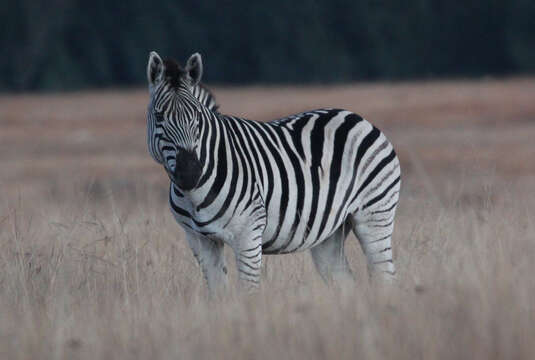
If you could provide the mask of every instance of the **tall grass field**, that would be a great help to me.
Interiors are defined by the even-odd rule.
[[[398,281],[391,285],[369,282],[365,259],[353,235],[346,242],[349,260],[357,279],[354,287],[327,286],[320,279],[307,252],[263,257],[261,291],[246,296],[232,289],[219,299],[209,299],[200,270],[167,205],[168,178],[163,169],[152,161],[146,149],[145,114],[149,94],[144,90],[122,90],[42,95],[0,95],[0,359],[493,359],[533,359],[535,354],[535,84],[531,77],[495,80],[360,84],[342,86],[214,88],[222,112],[265,121],[297,112],[326,106],[347,108],[363,116],[385,132],[401,159],[403,185],[393,239],[394,260],[398,269]],[[237,281],[232,252],[227,251],[232,285]]]

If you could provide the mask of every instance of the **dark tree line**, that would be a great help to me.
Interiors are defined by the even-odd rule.
[[[32,90],[58,90],[122,85],[127,86],[143,83],[148,52],[153,49],[165,56],[172,56],[183,61],[191,52],[198,51],[204,56],[206,81],[221,83],[347,82],[361,80],[493,75],[535,72],[535,0],[466,0],[459,2],[448,0],[383,1],[377,0],[351,1],[333,0],[325,1],[303,0],[298,2],[250,1],[165,1],[153,2],[137,0],[117,2],[106,0],[83,1],[79,0],[9,0],[0,9],[0,43],[3,54],[0,58],[0,91]]]

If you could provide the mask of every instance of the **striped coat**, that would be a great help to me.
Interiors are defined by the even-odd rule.
[[[202,60],[198,54],[192,56],[184,69],[173,61],[164,61],[155,53],[151,53],[147,70],[151,97],[148,113],[149,150],[154,158],[162,164],[173,183],[170,193],[170,202],[173,213],[188,235],[188,240],[211,289],[226,284],[226,265],[222,254],[225,243],[235,251],[241,282],[253,287],[258,285],[262,254],[288,253],[310,249],[317,268],[324,279],[346,279],[352,277],[343,250],[345,238],[351,229],[356,234],[368,259],[370,271],[391,279],[395,272],[392,256],[391,239],[400,187],[400,172],[399,161],[391,144],[378,129],[356,114],[342,109],[319,109],[264,123],[220,114],[199,101],[194,91],[202,74]]]

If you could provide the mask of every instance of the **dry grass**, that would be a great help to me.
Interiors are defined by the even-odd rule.
[[[166,174],[151,161],[145,149],[144,109],[148,96],[142,91],[9,97],[0,97],[0,359],[188,359],[192,358],[251,359],[353,359],[358,358],[529,359],[535,351],[535,268],[531,261],[535,255],[535,146],[530,142],[535,133],[534,79],[495,81],[365,85],[325,88],[274,88],[216,89],[223,110],[263,120],[316,106],[340,106],[359,112],[385,130],[401,155],[404,186],[393,243],[400,280],[390,288],[368,283],[364,259],[353,237],[347,243],[351,264],[358,276],[356,287],[342,291],[324,286],[314,270],[308,254],[265,257],[262,292],[245,298],[232,292],[219,301],[207,301],[199,270],[166,206]]]

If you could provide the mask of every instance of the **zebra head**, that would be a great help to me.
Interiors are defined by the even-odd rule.
[[[163,165],[171,180],[186,191],[195,187],[202,171],[202,166],[199,161],[197,151],[199,147],[199,119],[201,115],[202,106],[192,93],[194,87],[198,86],[202,73],[202,59],[198,53],[191,55],[184,69],[173,60],[169,59],[162,60],[156,52],[150,52],[147,70],[150,98],[147,113],[147,141],[150,154],[155,160]]]

